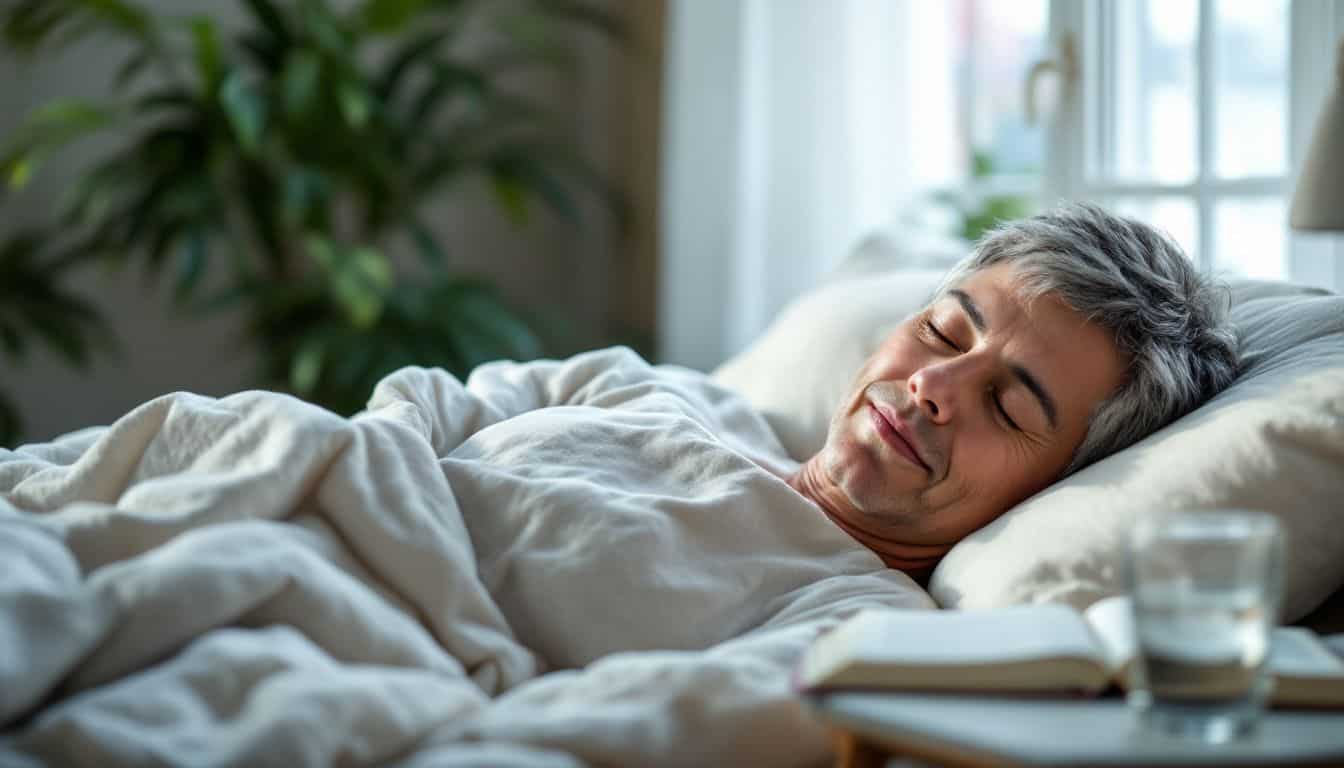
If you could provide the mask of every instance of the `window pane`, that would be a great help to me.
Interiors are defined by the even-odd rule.
[[[1029,126],[1025,120],[1022,99],[1024,78],[1032,63],[1047,55],[1048,1],[1041,0],[1008,3],[981,0],[969,3],[970,43],[966,50],[973,65],[969,107],[971,122],[969,134],[979,167],[972,166],[972,174],[1038,174],[1043,166],[1044,119]]]
[[[1129,0],[1110,5],[1114,13],[1112,57],[1112,85],[1100,123],[1103,157],[1108,156],[1112,177],[1125,181],[1185,183],[1195,178],[1197,161],[1195,108],[1196,100],[1196,46],[1198,22],[1198,0]]]
[[[1214,267],[1218,272],[1232,276],[1273,279],[1287,278],[1285,207],[1283,200],[1278,198],[1249,198],[1219,201],[1216,206],[1214,220],[1216,246]]]
[[[1164,197],[1156,198],[1146,197],[1142,198],[1118,198],[1110,201],[1110,207],[1117,213],[1138,219],[1161,230],[1177,242],[1193,262],[1200,263],[1196,207],[1191,199],[1179,197]]]
[[[974,240],[999,221],[1021,217],[1033,211],[1045,159],[1045,119],[1032,126],[1026,123],[1022,99],[1024,79],[1031,65],[1048,54],[1049,0],[956,0],[952,2],[922,2],[909,4],[919,61],[933,71],[916,75],[910,86],[921,111],[918,121],[921,126],[916,163],[938,164],[950,150],[956,157],[957,172],[948,180],[926,172],[916,178],[941,181],[938,191],[913,203],[902,216],[907,222]],[[1048,88],[1041,84],[1041,113],[1047,115],[1050,104]],[[952,82],[951,89],[944,86],[945,78]]]
[[[1286,146],[1287,32],[1289,21],[1287,0],[1219,0],[1216,4],[1216,61],[1215,110],[1216,114],[1215,165],[1217,175],[1224,178],[1280,174],[1286,171]]]
[[[1026,124],[1021,98],[1024,79],[1031,64],[1045,55],[1048,26],[1048,0],[1026,0],[1009,4],[984,0],[960,0],[954,4],[916,3],[917,17],[934,8],[947,9],[952,41],[949,64],[955,74],[957,125],[967,175],[980,178],[1004,175],[1037,175],[1043,166],[1044,138],[1043,120],[1032,126]]]

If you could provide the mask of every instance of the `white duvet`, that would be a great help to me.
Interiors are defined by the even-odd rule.
[[[690,370],[649,366],[627,350],[613,349],[556,362],[484,365],[464,385],[440,371],[408,368],[383,380],[362,414],[347,420],[283,395],[252,391],[217,400],[179,393],[151,401],[113,424],[0,454],[0,765],[708,765],[806,765],[828,759],[828,738],[791,693],[789,676],[800,650],[821,630],[862,607],[933,608],[924,591],[845,535],[783,481],[794,468],[765,424],[741,399]]]

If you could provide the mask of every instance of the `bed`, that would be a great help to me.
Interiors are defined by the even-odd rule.
[[[387,423],[361,427],[281,395],[245,392],[222,402],[180,393],[150,402],[115,423],[0,455],[0,763],[271,765],[814,765],[829,760],[829,740],[791,692],[789,675],[798,653],[826,621],[784,625],[704,648],[646,648],[550,669],[502,637],[490,595],[452,587],[472,580],[476,566],[461,522],[429,512],[453,496],[430,448],[434,431],[413,428],[413,409],[399,407]],[[1269,510],[1283,520],[1291,549],[1285,619],[1298,621],[1325,603],[1344,581],[1344,297],[1281,284],[1241,283],[1232,294],[1248,365],[1235,387],[1167,429],[1026,501],[951,550],[924,590],[909,579],[891,581],[893,600],[912,609],[956,609],[1051,599],[1082,605],[1119,591],[1118,542],[1136,517],[1177,509],[1247,507]],[[939,278],[907,245],[870,240],[817,289],[787,307],[762,339],[713,374],[766,416],[783,449],[798,460],[819,446],[830,411],[858,363],[887,329],[926,298]],[[210,473],[175,479],[174,468],[209,459]]]

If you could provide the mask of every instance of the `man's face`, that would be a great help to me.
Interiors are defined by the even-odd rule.
[[[901,324],[861,369],[851,393],[831,421],[826,447],[818,458],[826,478],[843,494],[840,513],[845,525],[877,539],[916,545],[949,546],[1058,478],[1085,435],[1091,411],[1121,385],[1125,361],[1107,332],[1089,323],[1055,296],[1046,295],[1028,305],[1015,294],[1013,267],[999,265],[974,274],[922,312]]]

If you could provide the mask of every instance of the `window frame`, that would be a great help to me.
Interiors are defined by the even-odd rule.
[[[1107,109],[1114,104],[1115,73],[1105,65],[1114,49],[1118,3],[1132,0],[1050,0],[1048,37],[1057,51],[1064,36],[1072,37],[1079,53],[1078,81],[1067,87],[1050,124],[1042,191],[1043,199],[1106,199],[1120,197],[1139,200],[1165,198],[1189,200],[1195,207],[1198,254],[1191,254],[1203,268],[1212,268],[1216,258],[1215,209],[1218,201],[1280,196],[1287,210],[1315,120],[1335,76],[1335,47],[1344,27],[1344,0],[1289,0],[1287,168],[1283,174],[1220,180],[1214,173],[1214,135],[1218,105],[1214,96],[1215,63],[1211,28],[1217,0],[1198,0],[1196,119],[1198,161],[1195,179],[1187,183],[1100,181],[1090,172],[1098,166],[1107,167],[1105,154],[1114,147],[1113,122],[1105,119]],[[1344,249],[1337,234],[1292,232],[1284,221],[1286,266],[1290,280],[1344,290]]]

